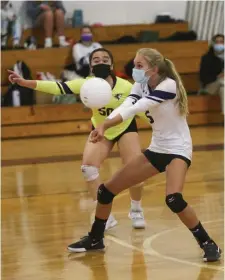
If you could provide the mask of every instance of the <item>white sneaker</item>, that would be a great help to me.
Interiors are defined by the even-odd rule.
[[[131,209],[128,216],[132,221],[132,224],[133,228],[138,229],[143,229],[147,226],[146,225],[144,217],[143,211],[135,211]]]
[[[70,43],[66,41],[61,41],[59,44],[60,47],[66,47],[70,46]]]
[[[111,213],[107,221],[105,229],[106,231],[116,226],[118,222],[117,221]]]
[[[106,231],[116,226],[118,222],[117,221],[111,213],[108,219],[106,224],[105,231]],[[95,211],[91,216],[91,224],[93,224],[95,215]]]

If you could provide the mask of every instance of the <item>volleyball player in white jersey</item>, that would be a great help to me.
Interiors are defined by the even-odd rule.
[[[220,258],[221,250],[209,236],[198,219],[193,209],[188,204],[183,197],[182,193],[186,174],[191,163],[192,153],[192,141],[186,119],[188,111],[187,96],[181,80],[173,64],[170,60],[166,59],[157,51],[153,49],[140,49],[137,53],[134,62],[133,77],[136,82],[129,96],[120,107],[113,111],[105,122],[92,132],[91,141],[95,143],[101,140],[104,136],[105,130],[122,122],[140,112],[146,112],[152,124],[153,131],[151,144],[144,153],[137,155],[127,164],[121,169],[107,182],[99,186],[98,193],[98,201],[95,220],[90,233],[79,241],[68,246],[68,249],[73,252],[81,252],[99,249],[103,249],[104,245],[103,241],[105,224],[110,213],[114,197],[120,192],[161,172],[166,172],[166,203],[173,213],[176,213],[180,219],[192,233],[204,251],[203,261],[216,261]]]

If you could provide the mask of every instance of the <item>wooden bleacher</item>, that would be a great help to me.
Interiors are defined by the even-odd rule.
[[[171,35],[177,31],[188,31],[188,22],[182,23],[175,23],[159,24],[161,23],[153,24],[140,24],[118,25],[110,25],[99,27],[92,27],[92,31],[94,36],[94,40],[98,42],[101,41],[110,41],[115,40],[125,35],[130,35],[138,38],[140,31],[159,31],[159,38],[163,38],[167,37]],[[44,42],[44,36],[43,31],[39,28],[30,29],[24,30],[21,40],[23,44],[25,40],[28,36],[34,35],[37,40],[38,44],[43,46]],[[65,28],[65,35],[67,38],[71,38],[77,41],[80,37],[80,28]],[[53,43],[58,44],[57,36],[55,35],[53,38]]]
[[[65,135],[85,133],[89,132],[91,128],[90,118],[91,112],[84,108],[82,104],[75,104],[73,105],[41,105],[13,108],[2,108],[2,139],[13,139],[20,138]],[[178,71],[181,75],[187,91],[196,92],[199,88],[199,82],[198,73],[201,56],[208,50],[208,42],[202,41],[187,41],[185,42],[164,42],[139,44],[119,45],[105,45],[114,55],[116,71],[123,71],[125,64],[135,56],[137,49],[144,47],[149,47],[158,49],[163,55],[173,61]],[[71,61],[71,48],[53,48],[51,49],[40,49],[32,51],[19,50],[2,52],[2,88],[7,89],[8,77],[6,70],[14,65],[17,60],[22,60],[30,67],[34,80],[37,72],[49,72],[53,74],[58,78],[65,64]],[[178,24],[129,25],[107,26],[94,28],[94,33],[96,41],[100,41],[115,40],[122,36],[127,35],[137,36],[140,30],[159,30],[161,37],[166,37],[172,34],[176,31],[187,31],[188,27],[186,23]],[[220,112],[220,101],[218,96],[189,96],[189,106],[190,114],[188,118],[189,125],[223,124],[223,117]],[[39,41],[43,40],[43,35],[36,30],[28,30],[23,34],[24,38],[34,32]],[[79,37],[80,29],[69,29],[65,32],[68,37]],[[139,129],[149,129],[150,125],[137,118]],[[53,96],[41,93],[40,97],[48,97],[50,101]]]
[[[75,104],[71,105],[54,105],[36,106],[32,107],[28,106],[13,108],[10,107],[6,108],[2,108],[2,140],[36,137],[52,136],[67,135],[89,133],[91,129],[91,124],[90,120],[91,114],[90,110],[84,109],[83,104]],[[220,101],[218,96],[189,96],[189,106],[190,114],[188,117],[188,121],[189,125],[223,124],[223,116],[220,112]],[[150,129],[150,125],[146,122],[138,118],[138,125],[139,129]]]
[[[208,50],[208,43],[205,41],[188,41],[186,42],[174,42],[152,43],[139,44],[121,45],[107,45],[106,47],[113,53],[115,60],[115,70],[119,71],[123,71],[123,68],[126,63],[135,56],[137,49],[144,47],[149,47],[158,49],[164,56],[172,60],[183,79],[187,91],[197,91],[199,88],[199,84],[198,73],[201,56]],[[26,51],[20,50],[2,52],[2,85],[8,85],[8,75],[6,70],[14,65],[17,60],[22,60],[30,67],[34,80],[36,77],[36,72],[49,72],[53,74],[58,78],[66,62],[71,53],[71,48],[53,48],[51,49],[43,49]]]
[[[61,49],[41,50],[36,51],[38,52],[30,52],[31,55],[28,58],[27,52],[21,51],[2,52],[2,61],[4,66],[2,70],[2,83],[1,81],[2,89],[2,93],[8,88],[3,86],[8,85],[7,76],[5,69],[12,66],[16,60],[24,60],[32,69],[34,79],[37,71],[49,72],[53,73],[58,78],[65,62],[71,61],[71,49],[67,49],[62,51]],[[159,31],[159,37],[164,38],[169,36],[173,34],[177,31],[188,31],[188,22],[182,23],[156,24],[117,25],[114,25],[98,27],[93,27],[93,31],[94,37],[96,41],[110,41],[115,40],[125,35],[130,35],[138,38],[140,31],[144,31],[148,30],[155,31]],[[38,29],[28,29],[23,32],[22,41],[22,45],[26,37],[33,34],[36,37],[39,44],[41,45],[44,39],[42,30]],[[65,35],[70,38],[74,38],[75,40],[80,38],[80,28],[65,28]],[[124,55],[124,61],[128,61],[127,58],[127,52]],[[115,51],[119,53],[120,51],[117,46]],[[140,47],[135,45],[135,50]],[[57,61],[54,61],[56,57],[57,57]],[[55,41],[58,38],[54,38]]]

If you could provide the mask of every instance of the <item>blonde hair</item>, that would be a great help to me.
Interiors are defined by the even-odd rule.
[[[137,51],[137,54],[143,55],[146,60],[147,60],[151,67],[157,66],[158,68],[158,73],[160,77],[161,81],[162,81],[168,77],[174,80],[175,80],[177,87],[179,95],[178,94],[178,99],[179,107],[181,115],[187,115],[188,113],[188,103],[187,94],[182,82],[181,78],[176,69],[172,61],[163,57],[161,53],[154,49],[148,48],[142,48]]]

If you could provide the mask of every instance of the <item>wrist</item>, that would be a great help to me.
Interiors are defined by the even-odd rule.
[[[103,124],[103,127],[104,131],[108,129],[108,119],[106,119]]]
[[[25,79],[22,79],[20,83],[20,86],[26,87],[26,83],[27,84]]]

